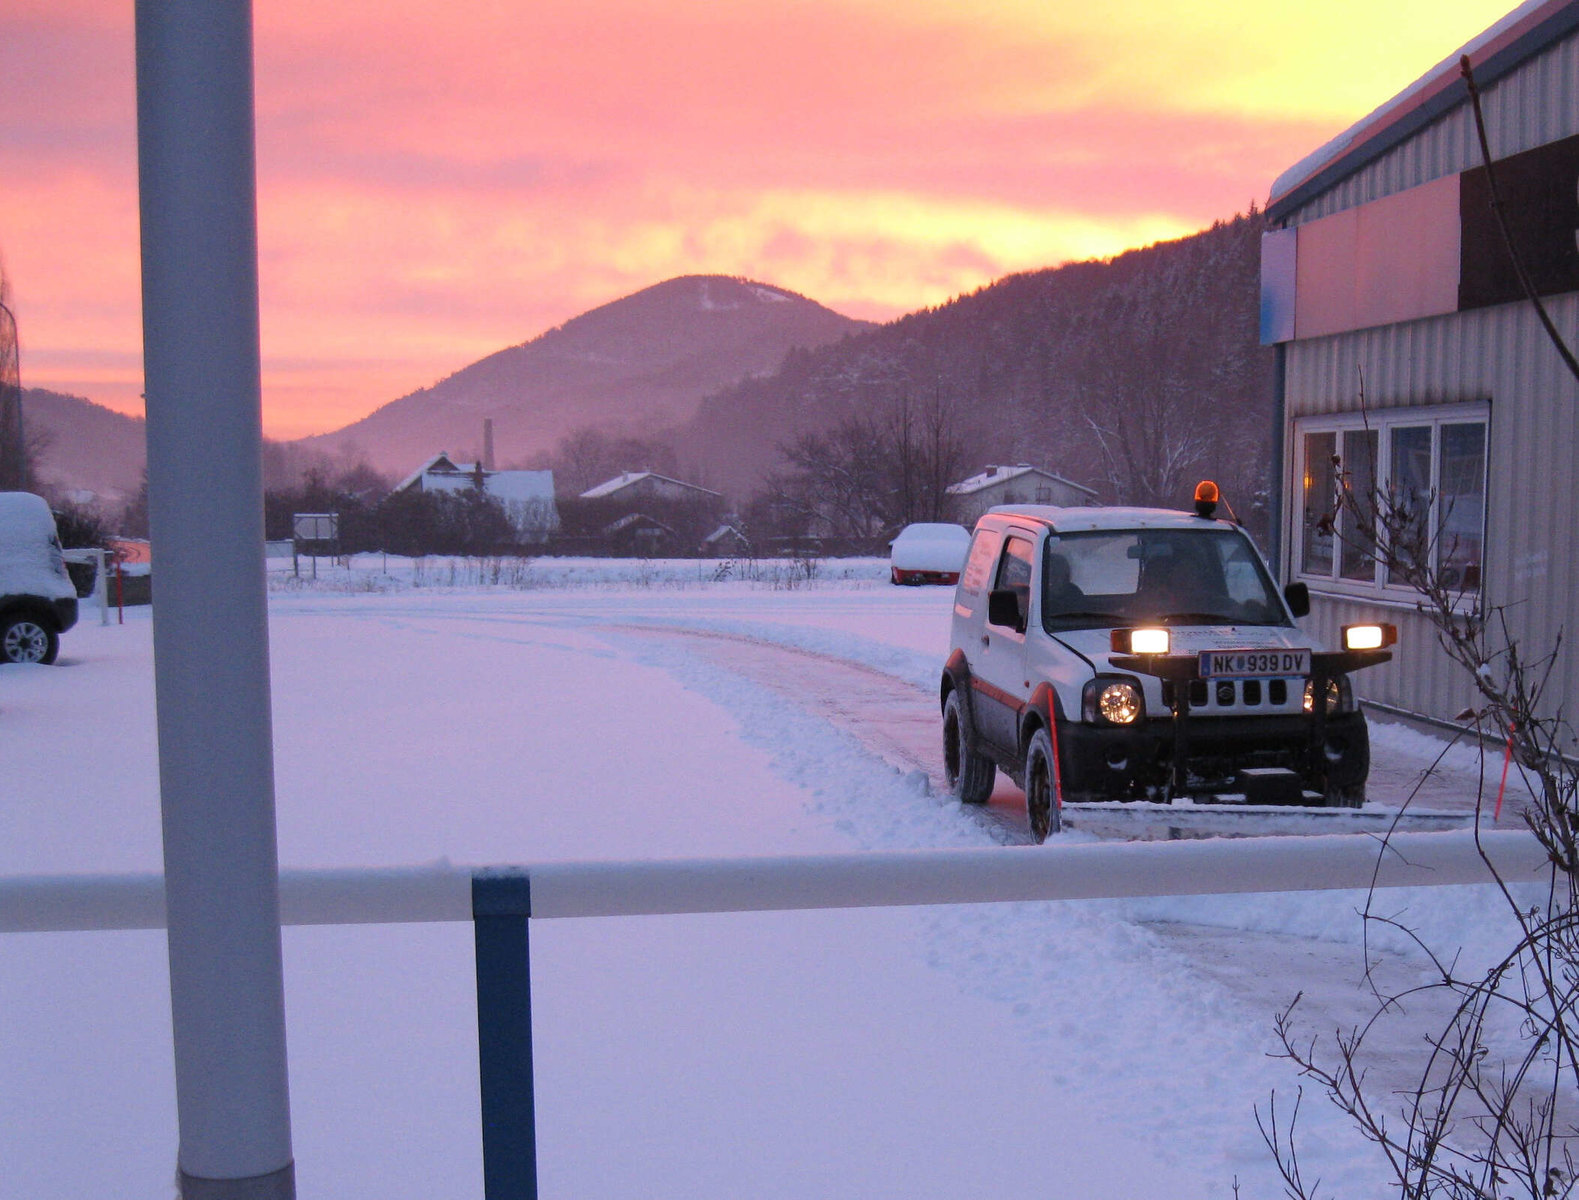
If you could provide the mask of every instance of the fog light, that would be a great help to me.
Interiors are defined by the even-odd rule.
[[[1133,653],[1141,655],[1167,655],[1170,649],[1170,639],[1169,630],[1162,628],[1144,628],[1132,630],[1131,645]]]
[[[1383,649],[1396,643],[1396,627],[1389,624],[1355,624],[1343,626],[1341,630],[1342,642],[1345,649],[1350,651]]]
[[[1098,696],[1098,709],[1103,718],[1113,724],[1127,725],[1136,721],[1142,710],[1142,698],[1138,688],[1130,682],[1119,681],[1105,685]]]
[[[1338,682],[1329,678],[1326,682],[1326,712],[1331,713],[1338,711],[1341,700],[1341,692]],[[1314,681],[1307,680],[1304,687],[1303,698],[1303,708],[1306,713],[1311,713],[1315,712],[1314,691]]]
[[[1153,655],[1167,655],[1170,650],[1170,636],[1167,628],[1125,628],[1113,630],[1110,636],[1110,647],[1115,654]]]

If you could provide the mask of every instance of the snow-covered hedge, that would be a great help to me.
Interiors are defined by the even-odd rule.
[[[731,584],[775,590],[792,590],[824,586],[861,587],[887,582],[889,567],[885,560],[874,558],[820,559],[654,559],[554,557],[404,557],[371,553],[317,561],[315,578],[311,559],[301,559],[299,576],[288,559],[268,559],[270,591],[367,593],[424,588],[465,589],[501,587],[518,590],[628,588],[687,588]]]

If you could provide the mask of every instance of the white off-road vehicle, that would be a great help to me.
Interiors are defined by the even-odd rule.
[[[1368,731],[1349,684],[1349,672],[1387,660],[1395,634],[1390,626],[1345,626],[1343,650],[1315,650],[1293,622],[1310,610],[1305,585],[1293,583],[1280,594],[1253,543],[1237,524],[1215,517],[1216,486],[1202,484],[1194,514],[1157,508],[996,507],[979,520],[955,598],[950,655],[941,676],[944,764],[951,789],[964,803],[985,803],[1000,768],[1024,789],[1032,834],[1039,841],[1060,828],[1063,803],[1138,800],[1168,803],[1362,805],[1369,766]]]

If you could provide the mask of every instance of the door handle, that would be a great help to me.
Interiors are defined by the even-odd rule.
[[[990,636],[984,633],[981,637],[981,644],[985,647],[990,646]]]

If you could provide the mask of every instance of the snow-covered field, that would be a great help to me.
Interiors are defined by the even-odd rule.
[[[1274,1088],[1290,1098],[1297,1081],[1269,1052],[1274,1011],[1305,990],[1315,1033],[1363,1015],[1356,893],[536,923],[532,931],[541,1178],[544,1197],[1082,1198],[1281,1196],[1251,1112]],[[823,564],[813,580],[794,564],[412,564],[367,558],[302,582],[272,566],[271,626],[280,853],[284,866],[348,866],[816,852],[977,845],[1014,839],[1013,788],[1001,789],[987,820],[935,793],[916,749],[926,718],[883,718],[884,696],[925,705],[946,647],[951,589],[892,589],[884,561]],[[294,1131],[302,1196],[433,1199],[481,1196],[470,927],[289,928],[285,936]],[[110,933],[0,937],[0,1197],[88,1199],[172,1195],[175,1131],[162,934]],[[149,612],[103,628],[87,609],[55,666],[0,669],[0,874],[158,870],[160,853]],[[1479,889],[1445,888],[1389,897],[1437,942],[1480,954],[1502,937],[1499,902]],[[1302,1114],[1308,1170],[1346,1198],[1383,1194],[1366,1150],[1309,1097]],[[1376,730],[1378,764],[1405,778],[1440,749],[1421,734]],[[1406,1056],[1420,1031],[1404,1023],[1388,1044]],[[1389,967],[1406,977],[1421,967],[1397,956]]]

